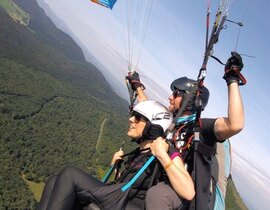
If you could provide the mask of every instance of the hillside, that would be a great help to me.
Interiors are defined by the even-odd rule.
[[[128,103],[113,92],[103,76],[93,65],[85,61],[82,51],[71,38],[56,27],[33,0],[16,1],[6,0],[0,0],[0,63],[0,150],[1,154],[0,159],[1,170],[0,175],[0,209],[35,209],[36,202],[34,195],[30,189],[32,183],[44,182],[49,176],[58,172],[66,165],[74,165],[83,169],[94,175],[100,176],[106,168],[114,151],[118,149],[120,145],[126,138]],[[100,143],[96,146],[98,138]],[[125,147],[130,147],[128,142]],[[23,176],[29,182],[25,182]]]
[[[242,199],[238,193],[236,189],[232,178],[230,178],[228,182],[228,186],[227,190],[225,204],[226,202],[226,210],[248,210],[248,209],[244,203]]]

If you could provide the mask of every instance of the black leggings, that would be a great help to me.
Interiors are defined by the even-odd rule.
[[[77,168],[68,166],[69,167],[64,168],[58,176],[54,176],[48,179],[44,188],[40,202],[38,206],[38,210],[74,210],[81,209],[87,206],[92,203],[96,204],[101,210],[102,208],[95,196],[96,189],[106,185],[105,184],[92,176]],[[138,199],[129,200],[126,209],[129,210],[135,210],[144,209],[144,200]]]
[[[91,203],[98,203],[92,193],[92,192],[96,187],[100,187],[105,185],[104,183],[89,175],[83,171],[79,169],[72,167],[65,167],[58,176],[54,176],[49,179],[46,184],[43,191],[42,197],[38,206],[38,210],[70,210],[77,209],[78,206],[82,207],[86,206]]]

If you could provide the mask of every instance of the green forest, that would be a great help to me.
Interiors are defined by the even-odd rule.
[[[64,167],[68,165],[77,166],[98,177],[102,175],[109,164],[113,152],[119,149],[122,142],[126,140],[125,148],[129,149],[131,145],[126,136],[128,109],[128,103],[119,97],[113,92],[100,72],[91,64],[86,62],[80,49],[70,37],[55,27],[38,6],[36,2],[31,0],[15,2],[21,9],[15,18],[8,13],[13,2],[5,1],[1,0],[0,15],[1,26],[0,31],[0,122],[0,144],[1,156],[0,161],[2,167],[0,177],[0,209],[35,209],[36,201],[33,192],[28,188],[39,185],[29,185],[29,183],[44,183],[49,176],[57,173]],[[20,15],[30,17],[28,25],[19,23]],[[97,146],[97,138],[101,140]]]
[[[103,76],[95,66],[85,61],[82,51],[70,37],[56,27],[34,0],[0,0],[0,122],[0,163],[1,167],[0,176],[0,210],[18,209],[29,210],[35,209],[45,181],[52,175],[56,174],[67,165],[72,165],[78,167],[99,178],[103,175],[111,159],[112,154],[117,151],[124,141],[124,150],[128,151],[134,146],[126,136],[128,113],[128,103],[113,92]],[[233,188],[234,192],[228,196],[230,204],[234,207],[227,209],[242,209],[236,200],[241,200]]]

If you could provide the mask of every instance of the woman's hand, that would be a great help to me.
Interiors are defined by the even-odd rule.
[[[123,158],[120,156],[124,155],[123,149],[122,151],[121,149],[115,153],[111,161],[111,165],[116,164],[114,163],[118,160],[121,160]]]
[[[150,147],[152,154],[158,158],[160,158],[165,155],[167,155],[167,153],[169,146],[167,142],[161,137],[159,137],[155,140],[154,140]]]
[[[172,159],[171,158],[167,152],[169,148],[169,146],[167,142],[162,138],[160,137],[153,141],[153,142],[151,146],[150,147],[152,153],[158,160],[161,164],[165,171],[168,177],[172,187],[179,196],[187,200],[192,200],[195,194],[194,185],[194,184],[189,174],[185,168],[183,162],[179,156],[177,156]]]

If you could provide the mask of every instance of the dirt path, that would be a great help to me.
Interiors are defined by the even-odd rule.
[[[98,139],[96,144],[96,148],[95,148],[97,152],[97,150],[100,142],[101,136],[102,138],[103,129],[105,124],[108,119],[109,118],[105,118],[102,123],[100,127],[100,131]]]

